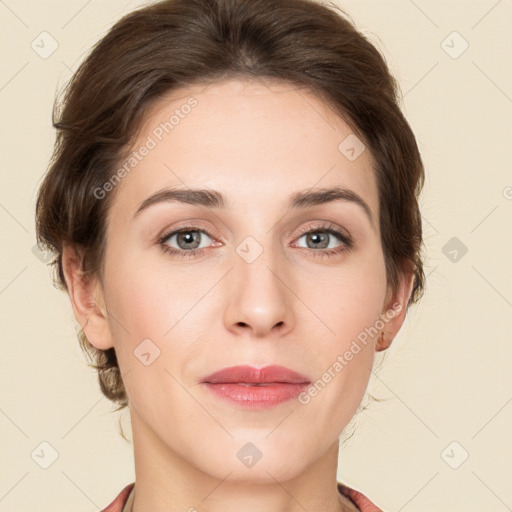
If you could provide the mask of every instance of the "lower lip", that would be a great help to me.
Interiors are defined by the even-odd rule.
[[[250,409],[261,409],[273,407],[296,397],[310,386],[306,383],[299,384],[287,383],[274,383],[267,385],[257,386],[232,383],[205,383],[208,389],[218,396],[225,399],[238,406]]]

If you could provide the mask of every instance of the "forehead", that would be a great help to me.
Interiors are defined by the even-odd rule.
[[[378,196],[372,169],[373,162],[369,149],[365,149],[356,160],[347,158],[343,141],[352,141],[352,129],[324,103],[313,94],[284,83],[240,80],[232,80],[208,85],[197,85],[180,89],[158,99],[147,113],[136,139],[131,147],[132,165],[123,165],[127,171],[118,184],[111,215],[133,213],[147,196],[165,187],[197,188],[206,187],[221,191],[233,205],[246,208],[262,209],[262,205],[279,205],[297,190],[337,185],[350,188],[363,197],[377,218]]]

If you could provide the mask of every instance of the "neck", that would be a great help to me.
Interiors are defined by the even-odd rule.
[[[136,411],[131,410],[136,480],[133,500],[130,512],[139,512],[147,510],[154,512],[196,512],[200,510],[206,512],[254,512],[264,510],[268,512],[303,512],[309,510],[332,512],[354,512],[358,510],[349,499],[339,494],[336,479],[339,445],[338,441],[329,447],[326,452],[311,465],[298,473],[279,475],[274,469],[274,473],[260,469],[260,473],[254,472],[255,466],[234,477],[234,471],[228,471],[219,477],[201,469],[162,443],[156,434],[137,416]],[[238,467],[239,461],[234,459],[233,468]]]

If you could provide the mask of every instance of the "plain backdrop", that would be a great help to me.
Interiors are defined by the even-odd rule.
[[[354,435],[342,445],[338,479],[360,490],[388,512],[501,512],[512,510],[511,461],[512,389],[510,371],[512,359],[512,274],[511,270],[512,178],[510,162],[512,103],[512,2],[508,0],[449,1],[433,0],[348,0],[337,2],[384,54],[403,91],[403,109],[417,136],[426,167],[426,182],[421,202],[426,249],[427,292],[421,303],[410,310],[407,320],[370,384],[369,391],[383,402],[370,402],[367,409],[356,417]],[[0,70],[1,134],[0,228],[2,241],[0,284],[1,343],[0,396],[0,512],[59,511],[91,512],[105,507],[134,476],[132,446],[119,436],[119,420],[130,438],[128,410],[118,414],[100,392],[95,372],[87,367],[76,338],[74,317],[67,296],[53,288],[44,257],[35,253],[34,207],[37,188],[49,162],[55,134],[51,126],[51,110],[56,90],[66,83],[89,48],[124,14],[143,4],[139,1],[115,0],[0,0],[2,62]]]

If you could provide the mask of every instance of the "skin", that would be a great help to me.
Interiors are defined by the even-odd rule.
[[[380,235],[378,193],[369,149],[350,162],[337,147],[353,131],[317,97],[285,84],[232,80],[175,91],[157,102],[147,116],[132,148],[140,148],[155,128],[193,95],[199,103],[117,186],[107,221],[107,243],[102,279],[82,279],[73,249],[67,246],[64,252],[64,269],[74,313],[91,344],[100,349],[115,348],[129,398],[136,471],[134,511],[181,511],[194,509],[211,512],[251,511],[356,511],[351,501],[339,495],[336,488],[339,436],[356,411],[367,387],[375,352],[388,348],[402,325],[413,276],[405,273],[395,294],[387,285]],[[307,405],[294,400],[266,410],[242,410],[212,395],[200,381],[209,374],[227,366],[246,363],[258,367],[279,363],[316,381],[348,348],[357,335],[373,324],[395,304],[403,307],[368,343]],[[216,209],[198,205],[164,202],[151,206],[134,218],[134,213],[148,196],[166,187],[215,189],[226,196],[230,208]],[[336,201],[305,208],[287,209],[288,196],[298,191],[339,186],[353,190],[367,202],[375,221],[374,227],[361,207],[350,201]],[[186,225],[208,232],[198,234],[204,251],[194,258],[180,258],[163,252],[158,237]],[[320,257],[321,251],[300,229],[325,233],[318,225],[328,223],[351,234],[354,247],[329,257]],[[160,356],[146,367],[133,353],[146,338],[159,348]],[[262,247],[262,254],[249,264],[235,249],[250,235]],[[263,454],[260,460],[248,469],[235,455],[249,441]],[[183,252],[191,250],[175,236],[165,244]],[[344,243],[329,233],[329,248],[341,248]]]

